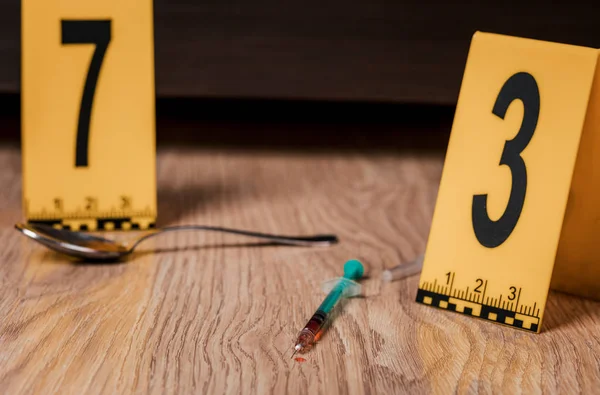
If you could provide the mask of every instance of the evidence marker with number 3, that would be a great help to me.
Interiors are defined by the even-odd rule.
[[[573,261],[557,258],[557,251],[569,249],[575,236],[565,236],[565,230],[573,231],[572,221],[569,229],[562,227],[578,208],[567,210],[574,171],[584,157],[589,159],[590,150],[600,150],[600,118],[592,104],[599,104],[600,76],[597,71],[598,49],[478,32],[473,37],[465,69],[416,298],[417,302],[533,332],[540,333],[548,291],[554,283],[552,276],[555,270],[569,271]],[[576,293],[578,288],[591,290],[591,281],[571,271],[572,282],[556,289]],[[587,148],[579,143],[595,133],[597,137]],[[600,281],[600,268],[597,264],[590,272]],[[600,248],[588,250],[594,259],[600,258]],[[600,297],[596,294],[584,292],[585,296]],[[595,197],[600,196],[600,187],[596,187]],[[600,209],[592,213],[600,219]]]
[[[23,157],[23,198],[24,214],[28,222],[41,223],[77,230],[145,229],[153,227],[157,214],[155,170],[155,109],[153,2],[148,0],[135,0],[125,3],[115,0],[96,1],[60,0],[23,0],[22,5],[22,139]]]

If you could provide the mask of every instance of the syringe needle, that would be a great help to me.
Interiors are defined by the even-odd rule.
[[[294,355],[297,353],[298,349],[294,349],[294,351],[290,359],[293,359]]]

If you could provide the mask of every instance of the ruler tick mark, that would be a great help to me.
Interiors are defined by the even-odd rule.
[[[484,297],[485,297],[487,286],[487,282],[488,282],[486,279],[484,286],[484,288],[482,296],[482,302]]]

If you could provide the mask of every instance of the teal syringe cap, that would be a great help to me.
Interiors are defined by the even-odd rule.
[[[364,268],[361,262],[355,259],[347,261],[344,266],[344,277],[353,280],[362,278],[364,274]]]

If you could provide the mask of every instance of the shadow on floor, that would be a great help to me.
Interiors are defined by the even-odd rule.
[[[388,103],[320,102],[307,101],[171,99],[159,101],[158,143],[163,146],[175,145],[187,147],[203,147],[254,150],[280,150],[321,152],[340,151],[383,152],[445,150],[448,140],[454,114],[454,107],[442,106]]]
[[[544,314],[544,318],[541,331],[549,331],[557,330],[563,327],[572,325],[576,322],[594,322],[596,326],[600,324],[600,302],[591,300],[555,291],[551,291],[549,294]],[[586,324],[588,328],[595,325]]]

